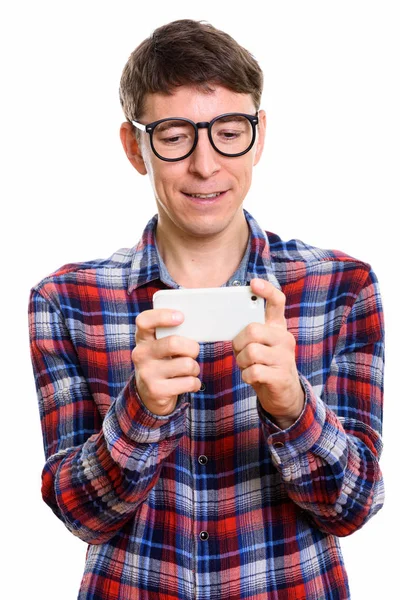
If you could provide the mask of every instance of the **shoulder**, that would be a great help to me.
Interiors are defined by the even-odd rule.
[[[79,295],[84,290],[93,289],[97,287],[107,289],[126,287],[128,276],[130,271],[135,248],[122,248],[113,253],[109,258],[103,259],[97,259],[74,263],[69,263],[62,266],[55,271],[44,278],[32,287],[31,293],[38,293],[50,301],[54,300],[60,296],[71,296],[75,294]]]
[[[307,280],[310,285],[314,287],[331,288],[340,285],[342,289],[357,295],[364,286],[376,281],[376,277],[369,263],[354,257],[340,250],[321,248],[308,244],[298,239],[292,239],[284,242],[277,234],[266,231],[269,243],[271,264],[277,278],[282,285],[301,280]]]
[[[339,250],[320,248],[306,243],[298,239],[292,239],[288,241],[283,241],[277,234],[266,231],[267,236],[269,241],[271,256],[275,261],[282,262],[301,262],[305,264],[315,264],[327,262],[354,263],[370,268],[369,264]]]

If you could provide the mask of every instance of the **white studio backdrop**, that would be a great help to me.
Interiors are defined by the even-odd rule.
[[[131,1],[15,1],[0,8],[0,31],[2,84],[0,117],[2,225],[2,383],[2,512],[3,552],[7,559],[2,580],[7,599],[70,600],[77,597],[87,546],[69,533],[40,498],[40,476],[44,460],[35,391],[28,348],[27,305],[30,287],[64,263],[109,256],[118,248],[134,245],[156,208],[148,180],[134,172],[119,143],[119,126],[123,118],[118,99],[119,76],[131,51],[159,25],[180,18],[203,19],[231,34],[258,59],[266,77],[262,107],[267,111],[268,126],[265,153],[255,171],[252,189],[245,206],[265,228],[287,239],[296,237],[316,246],[337,248],[371,263],[381,283],[387,326],[387,365],[383,468],[388,496],[384,509],[360,531],[341,541],[354,600],[397,599],[397,554],[399,485],[397,471],[399,407],[395,373],[398,327],[395,315],[399,292],[397,265],[394,261],[398,225],[400,124],[399,117],[399,4],[395,1],[295,1],[242,3],[203,1],[198,6],[181,1],[148,4]]]

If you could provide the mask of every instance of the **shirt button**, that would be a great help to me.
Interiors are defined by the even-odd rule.
[[[241,286],[241,281],[237,280],[235,280],[232,282],[232,286]]]
[[[209,535],[207,531],[202,531],[201,533],[200,531],[199,537],[201,541],[207,541],[209,537]]]
[[[276,448],[282,448],[284,447],[284,443],[280,441],[278,441],[274,443],[273,442],[273,446]]]
[[[204,383],[202,381],[201,386],[199,391],[203,392],[204,390],[205,392],[206,387]]]
[[[208,457],[204,455],[200,455],[198,458],[198,462],[202,465],[206,465],[208,462]]]

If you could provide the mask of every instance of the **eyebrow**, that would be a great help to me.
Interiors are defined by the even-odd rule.
[[[247,120],[246,118],[239,115],[229,115],[231,116],[221,117],[217,120],[220,122],[225,122],[223,123],[235,121],[236,122],[243,122]]]
[[[159,132],[163,132],[174,127],[181,127],[185,126],[188,127],[188,126],[192,127],[193,126],[189,123],[185,121],[176,120],[173,120],[169,121],[163,122],[157,125],[157,131]]]

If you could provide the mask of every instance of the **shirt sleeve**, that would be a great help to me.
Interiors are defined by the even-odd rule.
[[[302,413],[296,422],[286,430],[280,430],[258,404],[259,412],[274,464],[280,473],[289,497],[307,513],[321,530],[339,536],[346,536],[358,529],[382,507],[384,496],[383,480],[378,461],[382,451],[382,416],[384,349],[384,332],[381,301],[377,282],[374,274],[371,270],[352,306],[345,314],[328,374],[321,395],[317,395],[307,379],[300,374],[301,382],[305,391],[306,402]]]
[[[133,516],[139,504],[144,501],[158,479],[163,461],[175,448],[184,432],[186,402],[180,397],[175,411],[169,416],[155,416],[143,405],[136,391],[134,373],[102,419],[86,382],[66,324],[58,308],[47,298],[36,290],[32,290],[29,307],[29,325],[32,361],[38,397],[46,461],[42,476],[42,494],[44,500],[72,533],[88,543],[97,544],[107,541]]]

